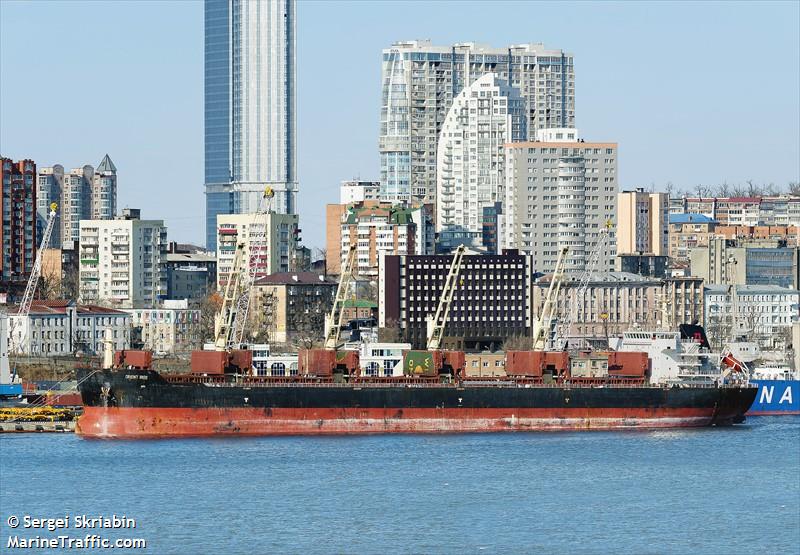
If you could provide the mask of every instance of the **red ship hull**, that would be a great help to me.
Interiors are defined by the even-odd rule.
[[[388,433],[442,433],[609,429],[699,427],[711,425],[715,418],[715,410],[705,408],[645,409],[593,409],[579,408],[537,409],[407,408],[403,409],[319,408],[192,408],[86,407],[78,422],[76,432],[85,437],[104,438],[150,438],[173,437],[293,435],[334,435]]]

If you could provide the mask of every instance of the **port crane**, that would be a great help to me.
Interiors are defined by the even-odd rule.
[[[465,250],[464,244],[458,246],[454,254],[447,277],[434,315],[428,315],[426,319],[427,345],[427,350],[431,351],[440,349],[444,335],[445,328],[447,323],[454,293],[456,288]]]
[[[604,249],[610,238],[610,231],[613,225],[611,220],[607,220],[604,228],[601,232],[590,255],[589,260],[583,272],[580,277],[574,301],[566,312],[566,316],[562,322],[557,326],[557,332],[554,344],[555,350],[562,350],[567,348],[569,331],[577,318],[579,306],[583,306],[584,298],[593,272],[595,272]]]
[[[49,243],[55,223],[58,205],[51,202],[47,223],[37,252],[32,270],[17,313],[19,323],[23,323],[29,315],[35,293],[41,273],[42,267],[43,251]],[[0,365],[0,390],[7,394],[21,393],[21,386],[16,389],[7,360],[1,360]],[[17,351],[24,343],[24,337],[20,336],[15,347],[9,350]],[[8,353],[3,349],[2,357],[7,357]],[[13,342],[14,334],[12,330],[10,336]]]
[[[341,269],[339,282],[334,303],[330,311],[325,318],[325,339],[324,348],[327,350],[336,350],[340,337],[343,314],[344,303],[354,280],[354,276],[357,247],[356,243],[351,243],[346,257],[344,267]]]
[[[533,351],[544,351],[548,346],[548,339],[551,332],[554,317],[556,312],[555,307],[565,271],[564,270],[566,256],[568,253],[568,247],[564,247],[559,252],[556,263],[542,308],[538,316],[533,323]]]
[[[254,216],[250,230],[250,255],[245,267],[244,262],[244,242],[240,240],[237,244],[232,268],[228,275],[223,297],[223,303],[215,319],[215,336],[214,343],[216,351],[226,351],[238,347],[242,342],[244,330],[247,320],[252,292],[258,269],[257,261],[262,250],[257,247],[265,245],[266,240],[268,220],[267,216],[271,210],[271,203],[274,193],[271,187],[266,187],[260,200],[258,209]],[[260,246],[252,240],[255,227],[259,222],[263,222],[264,238]]]

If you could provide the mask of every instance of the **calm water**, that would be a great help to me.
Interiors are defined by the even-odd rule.
[[[144,537],[149,548],[133,552],[162,554],[261,553],[711,553],[800,553],[800,417],[760,417],[739,428],[651,432],[616,432],[310,438],[306,437],[221,440],[89,441],[70,435],[0,435],[0,512],[2,527],[0,552],[4,552],[10,531],[5,522],[10,514],[39,516],[125,514],[138,520],[136,531],[98,531],[106,537]],[[59,534],[17,529],[19,536]],[[71,535],[82,538],[86,532],[77,529]]]

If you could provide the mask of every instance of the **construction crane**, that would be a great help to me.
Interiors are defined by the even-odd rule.
[[[553,320],[555,313],[555,304],[557,299],[564,273],[565,259],[569,249],[565,246],[559,253],[542,308],[538,316],[533,324],[533,351],[544,351],[548,345],[548,340],[552,327]]]
[[[42,239],[37,252],[33,268],[27,284],[25,292],[17,314],[26,318],[29,313],[35,292],[41,273],[43,251],[49,243],[55,223],[57,208],[57,203],[51,203],[50,207],[50,211]]]
[[[255,281],[258,269],[258,260],[261,251],[259,247],[264,245],[266,241],[268,220],[267,216],[271,209],[271,203],[274,193],[271,187],[266,187],[260,200],[258,210],[254,215],[250,230],[250,255],[245,267],[243,263],[245,243],[241,240],[237,242],[232,269],[229,273],[224,292],[222,305],[215,319],[215,350],[224,351],[236,348],[241,345],[248,314],[253,285]],[[256,224],[263,220],[264,239],[260,245],[253,241],[253,234]]]
[[[461,267],[465,249],[463,244],[456,249],[440,298],[435,315],[430,315],[426,318],[427,334],[427,350],[437,350],[441,348],[442,341],[449,314]]]
[[[58,205],[51,202],[47,223],[37,252],[32,270],[21,302],[17,314],[19,324],[23,326],[26,331],[29,327],[23,324],[29,315],[38,282],[41,275],[43,251],[49,243],[55,223]],[[5,394],[14,394],[21,393],[21,386],[15,383],[16,369],[12,374],[9,369],[8,360],[8,351],[12,352],[19,351],[24,344],[25,338],[20,334],[15,346],[3,345],[0,354],[0,390]],[[15,335],[12,328],[10,336],[13,342]],[[1,333],[6,334],[5,328]],[[4,315],[4,319],[10,320]]]
[[[345,260],[345,264],[340,273],[340,277],[335,299],[331,311],[325,316],[325,338],[324,349],[329,350],[336,350],[340,335],[342,322],[344,303],[354,280],[355,265],[357,248],[357,243],[351,243]]]
[[[592,275],[595,271],[599,263],[600,258],[610,237],[610,231],[613,225],[611,220],[607,220],[604,229],[600,234],[591,253],[585,269],[581,275],[573,302],[567,311],[565,317],[558,325],[554,348],[558,350],[566,349],[568,341],[568,337],[572,324],[577,320],[578,307],[583,305],[585,295]]]

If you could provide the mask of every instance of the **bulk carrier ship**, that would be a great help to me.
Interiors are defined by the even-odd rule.
[[[407,376],[386,378],[368,377],[349,371],[357,361],[357,352],[325,356],[301,351],[299,374],[281,378],[239,374],[247,352],[223,353],[227,372],[169,375],[150,370],[147,355],[130,352],[116,357],[120,367],[100,370],[80,369],[77,376],[85,410],[75,429],[81,436],[97,438],[145,438],[231,435],[336,434],[475,432],[721,426],[741,423],[757,392],[750,385],[681,379],[665,367],[653,367],[651,358],[643,352],[607,352],[583,353],[520,351],[506,353],[507,377],[488,380],[463,377],[464,354],[451,351],[412,351],[406,354]],[[305,367],[303,357],[314,365]]]

